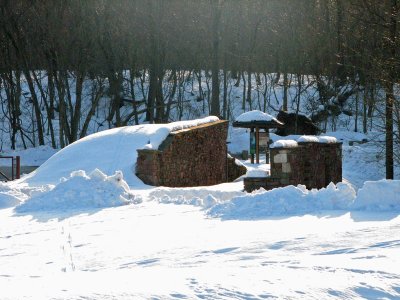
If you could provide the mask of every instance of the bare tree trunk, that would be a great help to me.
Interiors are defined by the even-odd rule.
[[[246,107],[246,80],[244,74],[244,72],[242,72],[243,86],[243,90],[242,105],[242,110],[245,111]]]
[[[247,97],[247,101],[249,105],[249,109],[252,110],[252,85],[251,80],[252,80],[251,76],[251,72],[249,70],[247,75],[248,79],[247,82],[248,80]]]
[[[369,94],[368,96],[369,90],[369,83],[367,80],[364,87],[363,110],[363,133],[366,134],[367,132],[367,106],[368,100]]]
[[[393,118],[393,110],[395,97],[394,94],[394,82],[397,74],[395,65],[397,52],[396,49],[397,27],[397,23],[398,11],[399,10],[397,0],[391,0],[391,9],[389,31],[389,40],[390,58],[389,75],[389,79],[386,85],[386,99],[385,112],[386,120],[385,124],[386,132],[386,179],[394,179],[394,168],[393,137],[394,133]]]
[[[222,115],[223,119],[227,119],[227,85],[227,72],[224,68],[223,73],[223,113]]]
[[[71,122],[71,138],[69,142],[72,143],[78,139],[78,135],[79,125],[81,117],[81,113],[82,95],[84,76],[83,72],[77,70],[76,75],[76,88],[75,95],[76,93],[76,98],[73,116],[71,116],[72,121]]]
[[[176,70],[171,71],[173,72],[172,79],[173,77],[173,85],[172,90],[169,95],[167,104],[166,111],[164,117],[164,122],[168,122],[171,109],[171,106],[176,93],[177,85],[177,79]],[[204,111],[204,99],[203,101],[203,113]]]
[[[87,115],[83,124],[80,134],[80,138],[82,138],[86,135],[91,119],[94,114],[102,95],[103,95],[103,84],[99,81],[99,86],[97,90],[98,91],[94,91],[95,84],[92,85],[93,88],[92,93],[92,101],[90,110]]]
[[[156,104],[156,109],[155,122],[158,123],[162,123],[164,119],[164,113],[165,115],[164,106],[164,99],[162,87],[164,75],[164,72],[160,72],[160,69],[157,76],[156,96],[155,94]]]
[[[45,145],[44,140],[43,127],[41,117],[41,112],[39,100],[38,100],[34,86],[30,72],[26,69],[23,70],[23,71],[27,81],[31,95],[33,103],[34,113],[35,111],[35,117],[37,125],[39,144],[40,145]]]
[[[221,12],[220,1],[218,0],[214,0],[212,8],[213,18],[212,22],[213,22],[212,26],[213,30],[212,45],[212,88],[211,111],[211,115],[220,116],[220,103],[219,97],[220,93],[219,70],[220,70],[219,63],[219,46],[220,32],[219,32]]]
[[[394,179],[394,172],[393,149],[393,110],[394,96],[393,92],[394,84],[392,83],[388,83],[386,89],[386,103],[385,110],[386,120],[385,124],[386,134],[386,172],[386,179]]]
[[[359,107],[359,88],[357,87],[355,103],[355,123],[354,132],[358,132],[358,123]]]
[[[282,110],[284,111],[288,111],[288,75],[289,74],[285,73],[283,75],[284,82],[283,80],[283,105]]]
[[[153,123],[154,121],[154,109],[156,96],[157,82],[156,73],[154,69],[155,68],[151,68],[149,72],[149,87],[147,105],[146,119],[149,123]]]
[[[41,95],[42,101],[44,104],[46,109],[47,115],[48,126],[48,130],[50,133],[52,146],[55,150],[56,147],[56,144],[55,139],[53,126],[52,121],[52,117],[51,113],[50,108],[47,101],[47,97],[41,83],[37,77],[35,72],[32,72],[35,82],[39,89]]]
[[[131,96],[133,103],[132,103],[134,115],[135,125],[138,125],[139,123],[138,115],[137,110],[137,105],[135,93],[134,86],[135,88],[134,79],[134,69],[132,68],[129,73],[130,74],[129,79]]]
[[[296,111],[295,128],[295,134],[297,134],[298,130],[298,116],[300,108],[301,95],[302,85],[302,81],[301,76],[299,73],[297,76],[297,83],[298,87],[297,96]]]

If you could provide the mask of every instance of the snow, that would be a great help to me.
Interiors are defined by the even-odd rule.
[[[343,299],[378,298],[395,299],[400,297],[399,250],[400,216],[388,213],[339,212],[331,211],[304,215],[256,220],[223,220],[205,216],[202,208],[185,205],[162,204],[156,201],[145,201],[140,204],[110,208],[88,213],[72,213],[59,218],[58,214],[50,215],[37,212],[32,215],[14,215],[11,209],[0,210],[0,219],[2,223],[0,230],[0,282],[2,299],[259,299],[271,298],[288,299],[302,298],[321,299],[338,298]]]
[[[20,162],[21,166],[39,166],[43,164],[47,160],[59,150],[54,149],[49,146],[45,145],[46,146],[39,146],[35,148],[30,148],[22,150],[7,150],[2,152],[0,156],[20,156]],[[11,166],[11,163],[9,159],[0,159],[0,166]]]
[[[270,148],[295,148],[299,145],[298,144],[295,140],[279,140],[270,145]]]
[[[323,143],[327,144],[332,143],[337,143],[337,139],[335,137],[327,136],[320,136],[319,139],[319,143]]]
[[[338,142],[336,138],[331,136],[325,136],[327,135],[321,136],[316,136],[304,135],[297,138],[296,139],[297,142],[302,143],[309,143],[311,142],[328,144],[326,143],[336,143]]]
[[[298,142],[302,143],[303,142],[315,142],[327,144],[330,143],[337,143],[337,139],[335,137],[327,136],[304,136],[291,135],[293,136],[288,136],[283,139],[276,140],[273,144],[271,144],[270,148],[294,148],[298,146]]]
[[[96,169],[89,174],[84,171],[75,171],[70,174],[69,178],[62,178],[61,182],[51,190],[31,197],[20,205],[15,208],[16,212],[23,213],[38,211],[62,211],[74,209],[88,209],[119,206],[139,201],[130,190],[128,184],[124,181],[122,172],[116,172],[113,176],[108,176]]]
[[[375,211],[395,211],[400,212],[400,180],[382,180],[378,181],[366,181],[363,187],[358,191],[357,200],[355,204],[355,208],[360,210]]]
[[[355,197],[356,193],[354,189],[349,185],[344,183],[339,183],[335,186],[332,182],[328,187],[318,190],[307,190],[305,186],[289,186],[268,191],[260,190],[250,194],[237,197],[228,202],[217,205],[210,210],[209,215],[214,216],[221,217],[225,219],[244,219],[263,218],[269,216],[277,216],[286,215],[303,214],[325,210],[341,210],[348,209]]]
[[[289,186],[268,191],[260,190],[249,194],[243,191],[243,181],[205,187],[183,188],[150,187],[143,184],[133,175],[137,149],[155,149],[170,132],[187,128],[202,121],[167,125],[141,125],[115,129],[92,135],[58,152],[35,172],[18,181],[0,184],[0,283],[2,299],[263,299],[267,298],[290,299],[306,298],[315,299],[400,299],[400,240],[400,180],[381,180],[384,176],[378,153],[379,146],[372,142],[353,146],[343,145],[343,166],[344,182],[318,190],[306,190],[304,186]],[[238,128],[230,131],[230,149],[248,148],[249,136],[245,130]],[[249,173],[269,173],[269,164],[254,164],[244,161]],[[286,144],[301,140],[302,136],[281,137],[271,134],[272,141]],[[341,141],[361,139],[361,135],[351,133],[334,135],[326,133]]]
[[[245,176],[248,177],[265,177],[269,176],[270,172],[270,166],[269,164],[261,163],[259,164],[246,164],[247,171]]]
[[[269,122],[270,121],[274,121],[279,122],[277,119],[270,115],[261,111],[257,110],[253,110],[241,114],[234,120],[237,122],[244,122],[261,121],[265,121]]]
[[[298,143],[304,143],[317,142],[318,144],[319,140],[318,137],[314,136],[310,136],[304,135],[300,137],[297,140]]]
[[[370,137],[363,133],[351,131],[337,131],[333,132],[331,131],[326,133],[327,136],[331,136],[336,138],[337,140],[344,141],[355,141],[359,142],[366,141],[370,140]]]
[[[0,209],[11,207],[18,205],[21,201],[27,198],[27,196],[18,189],[14,188],[13,188],[8,184],[0,182]]]
[[[149,124],[123,127],[107,130],[90,135],[79,140],[69,145],[55,154],[35,171],[22,179],[21,182],[25,182],[32,185],[51,184],[57,184],[60,178],[69,176],[73,171],[82,170],[86,172],[90,172],[97,168],[109,176],[117,171],[122,171],[127,182],[131,186],[144,188],[146,187],[135,175],[135,166],[137,158],[137,149],[157,149],[162,142],[171,132],[184,129],[203,124],[217,121],[218,117],[205,117],[207,118],[197,120],[176,122],[168,124]]]

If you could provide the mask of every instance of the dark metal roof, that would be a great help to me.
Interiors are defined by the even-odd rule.
[[[252,128],[256,127],[265,128],[279,128],[284,126],[285,124],[275,119],[276,120],[266,121],[258,121],[256,120],[248,122],[242,122],[236,121],[232,123],[233,127]]]

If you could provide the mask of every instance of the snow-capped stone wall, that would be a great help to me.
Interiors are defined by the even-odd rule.
[[[342,181],[342,154],[341,143],[331,140],[329,143],[315,142],[310,139],[297,140],[297,147],[291,143],[285,144],[286,143],[278,144],[270,149],[271,153],[271,176],[266,178],[245,178],[244,182],[246,191],[252,191],[261,187],[268,190],[289,185],[296,185],[300,184],[305,185],[308,189],[317,188],[319,189],[328,186],[330,182],[337,183]]]
[[[138,150],[138,156],[136,168],[136,175],[146,184],[157,186],[182,187],[212,185],[227,182],[230,176],[227,175],[228,169],[232,171],[233,164],[229,164],[229,169],[227,166],[227,147],[226,143],[227,137],[228,125],[228,121],[217,121],[186,129],[171,132],[161,145],[156,149],[144,149]],[[240,169],[237,174],[241,174]]]

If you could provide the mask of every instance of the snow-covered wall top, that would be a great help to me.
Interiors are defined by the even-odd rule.
[[[300,137],[297,140],[297,142],[319,142],[319,138],[315,136],[308,136],[304,135]]]
[[[337,143],[337,139],[335,137],[327,136],[321,136],[323,137],[319,137],[319,143],[326,143],[324,144],[331,143]]]
[[[270,148],[294,148],[298,146],[298,143],[294,140],[279,140],[271,144]]]
[[[278,140],[271,144],[270,148],[293,148],[298,146],[298,143],[320,143],[325,144],[336,143],[338,142],[336,138],[335,137],[327,136],[313,136],[305,135],[300,137],[295,140],[294,139],[282,140]]]
[[[252,111],[246,112],[238,116],[235,121],[238,122],[243,122],[262,121],[274,121],[278,122],[278,120],[272,116],[268,114],[258,110],[254,110]]]
[[[170,132],[186,129],[197,126],[218,121],[219,121],[219,118],[215,116],[210,116],[200,119],[191,120],[185,121],[180,121],[167,124],[164,125],[166,125],[170,128]]]

